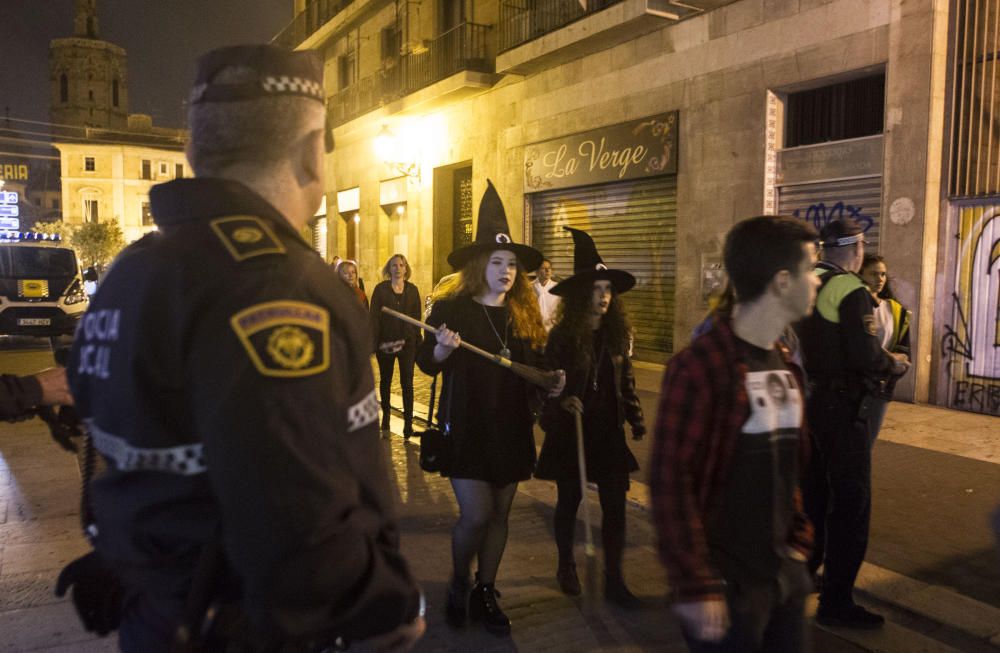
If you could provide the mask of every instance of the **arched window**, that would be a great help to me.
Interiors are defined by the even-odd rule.
[[[119,83],[117,79],[114,79],[112,85],[112,99],[114,108],[119,106]]]
[[[68,102],[68,76],[64,73],[60,75],[60,100],[63,104]]]

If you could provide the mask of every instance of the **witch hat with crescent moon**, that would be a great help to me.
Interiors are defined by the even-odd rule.
[[[492,252],[498,250],[512,251],[527,271],[534,271],[542,264],[543,256],[538,250],[526,245],[514,243],[510,235],[506,214],[500,197],[491,181],[487,179],[488,186],[482,198],[479,209],[477,230],[474,242],[451,253],[446,260],[456,269],[462,269],[476,256],[484,252]]]
[[[589,291],[592,287],[593,282],[600,280],[606,280],[610,281],[615,292],[619,294],[626,292],[632,288],[636,282],[635,277],[627,271],[608,268],[604,263],[591,236],[586,231],[564,226],[565,230],[570,231],[574,241],[574,275],[564,280],[549,290],[552,295],[565,296],[579,289],[585,289]]]

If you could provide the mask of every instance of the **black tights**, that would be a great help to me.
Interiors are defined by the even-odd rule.
[[[401,350],[393,354],[389,354],[379,351],[375,352],[379,370],[379,386],[383,420],[388,420],[391,411],[390,402],[391,388],[395,362],[398,358],[400,373],[400,386],[402,391],[405,425],[410,426],[412,422],[414,397],[413,384],[415,355],[416,351],[415,346],[408,344]]]
[[[478,556],[478,581],[487,584],[494,583],[507,540],[509,515],[517,487],[517,482],[498,488],[485,481],[452,478],[451,482],[460,510],[460,516],[453,530],[452,548],[454,578],[465,580],[469,578],[473,558]]]
[[[601,534],[605,560],[605,570],[608,577],[621,578],[625,539],[626,521],[625,504],[628,478],[611,477],[598,481],[599,498],[602,511]],[[558,495],[554,523],[555,535],[560,562],[572,562],[574,558],[573,548],[577,513],[582,497],[579,478],[557,480]]]

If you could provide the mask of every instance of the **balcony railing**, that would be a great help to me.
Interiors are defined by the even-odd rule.
[[[500,15],[498,51],[503,52],[561,28],[579,19],[621,2],[623,0],[587,0],[585,9],[578,0],[502,0]]]
[[[292,49],[297,47],[321,27],[353,2],[353,0],[312,0],[301,13],[296,16],[289,25],[284,28],[272,41],[276,45]]]
[[[378,107],[410,94],[459,72],[467,70],[488,73],[494,71],[494,61],[489,55],[487,39],[491,26],[468,23],[464,23],[442,34],[427,45],[425,50],[404,55],[375,74],[361,79],[330,97],[328,104],[330,120],[333,125],[340,125]]]

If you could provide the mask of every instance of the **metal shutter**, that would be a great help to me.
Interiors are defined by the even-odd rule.
[[[676,176],[666,176],[646,179],[536,193],[530,196],[532,221],[532,244],[552,261],[556,276],[563,278],[573,275],[573,239],[563,226],[578,228],[591,234],[605,263],[610,267],[627,270],[637,277],[637,285],[626,296],[628,314],[635,331],[635,356],[662,363],[664,354],[672,352],[676,265]]]
[[[853,217],[864,225],[871,224],[865,234],[867,252],[878,253],[879,232],[881,216],[882,176],[863,178],[791,185],[778,188],[778,214],[793,215],[807,220],[820,230],[827,222],[843,217]]]

